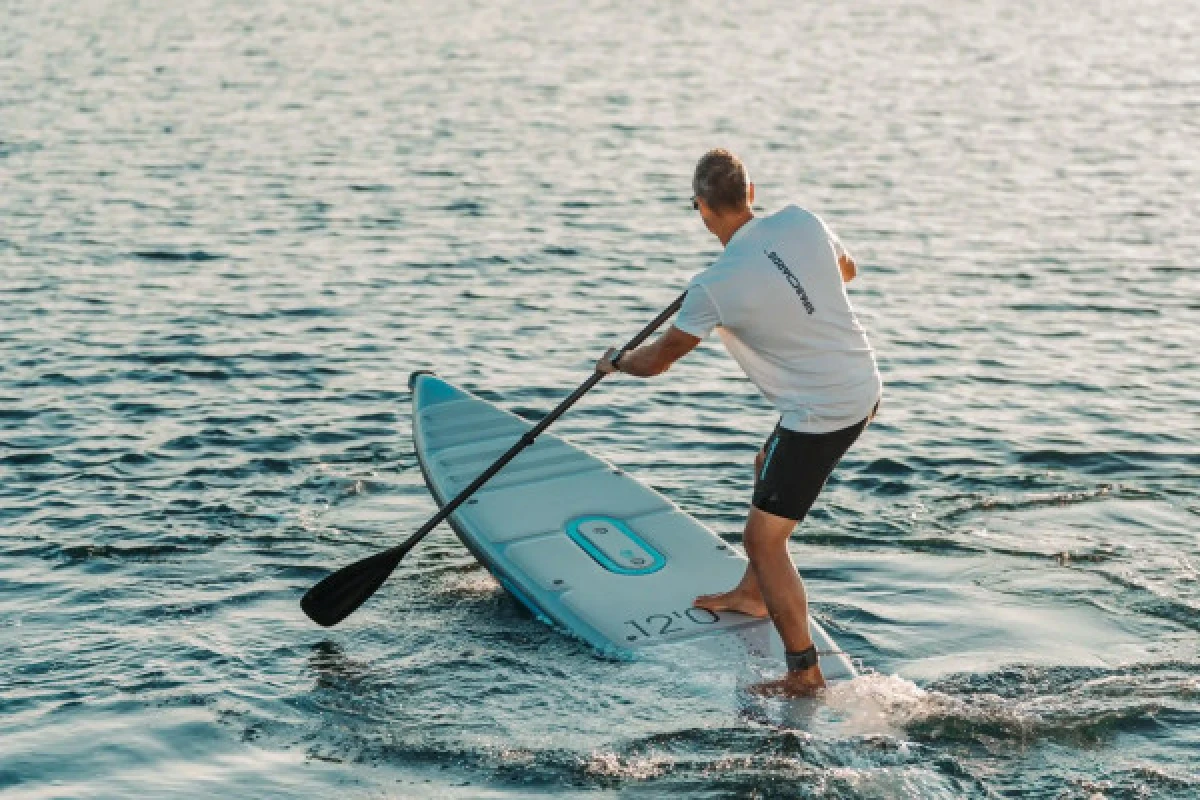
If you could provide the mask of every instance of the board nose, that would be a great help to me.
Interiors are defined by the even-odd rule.
[[[416,370],[411,373],[408,379],[408,386],[410,390],[414,390],[418,378],[423,375],[433,376],[436,377],[434,372],[427,370]]]
[[[421,409],[449,401],[466,399],[470,396],[462,390],[436,376],[433,372],[426,370],[420,370],[410,374],[409,383],[412,394],[414,408]]]

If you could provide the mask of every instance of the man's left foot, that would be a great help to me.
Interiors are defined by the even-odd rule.
[[[754,694],[766,697],[782,697],[793,698],[814,696],[818,691],[826,686],[819,665],[806,670],[788,672],[783,678],[754,685],[747,690]]]
[[[736,587],[732,591],[721,593],[698,596],[693,602],[693,606],[714,612],[723,611],[732,611],[763,619],[769,615],[765,602],[759,593],[752,594]]]

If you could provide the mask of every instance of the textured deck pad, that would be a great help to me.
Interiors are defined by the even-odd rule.
[[[579,636],[607,655],[624,656],[653,645],[722,636],[761,649],[780,649],[768,622],[732,613],[717,614],[690,606],[697,594],[727,590],[741,578],[747,562],[742,554],[648,487],[608,463],[552,435],[543,434],[450,517],[460,538],[509,591],[539,616]],[[453,498],[518,440],[531,424],[434,376],[422,373],[413,377],[413,429],[417,454],[432,492],[440,504]],[[843,655],[822,655],[822,667],[828,679],[854,677],[853,667]],[[826,633],[813,622],[814,638],[823,652],[837,649]]]

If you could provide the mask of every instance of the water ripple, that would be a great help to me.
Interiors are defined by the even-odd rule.
[[[1197,39],[1175,3],[1117,0],[1101,12],[1008,3],[650,5],[513,3],[390,4],[204,0],[193,6],[48,2],[7,7],[0,73],[0,681],[0,791],[20,796],[402,796],[655,795],[794,797],[1199,797],[1200,609],[1198,373]],[[410,446],[407,374],[429,368],[534,421],[586,378],[593,359],[653,317],[718,251],[689,206],[692,159],[717,144],[745,154],[764,210],[795,200],[822,213],[857,255],[862,275],[848,289],[878,351],[887,391],[880,416],[846,458],[791,545],[819,618],[872,673],[831,693],[817,710],[752,702],[734,664],[606,662],[527,615],[444,529],[431,535],[351,624],[318,631],[296,609],[298,594],[331,569],[401,540],[434,511]],[[714,339],[656,381],[606,380],[554,427],[652,485],[735,544],[740,543],[755,454],[775,420]]]

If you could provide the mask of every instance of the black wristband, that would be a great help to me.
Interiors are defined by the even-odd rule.
[[[789,652],[785,653],[788,672],[808,670],[818,665],[819,659],[815,644],[804,650],[797,652]]]

